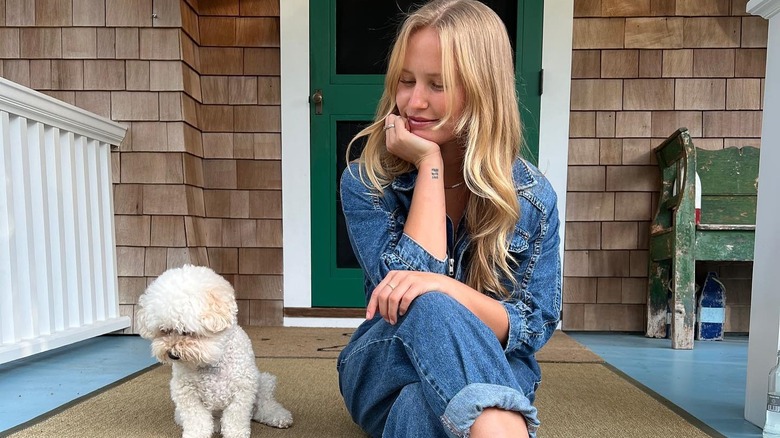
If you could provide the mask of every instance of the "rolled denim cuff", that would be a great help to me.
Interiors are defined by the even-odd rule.
[[[509,325],[508,337],[504,351],[509,352],[518,348],[527,340],[528,336],[527,318],[526,315],[530,311],[523,311],[528,308],[524,303],[520,302],[515,303],[509,302],[502,302],[507,313]]]
[[[517,412],[523,415],[526,421],[530,437],[534,438],[540,424],[537,414],[537,409],[533,406],[528,398],[520,392],[510,387],[493,384],[476,383],[467,385],[452,398],[446,408],[441,420],[449,436],[456,438],[466,438],[470,436],[470,429],[477,417],[487,408],[498,408]]]
[[[408,270],[446,274],[447,260],[438,260],[423,247],[418,243],[403,232],[396,246],[394,254],[387,258],[386,262],[390,270]]]

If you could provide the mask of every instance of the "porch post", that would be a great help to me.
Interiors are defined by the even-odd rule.
[[[775,363],[776,353],[780,345],[780,284],[775,263],[780,257],[780,230],[777,219],[780,215],[780,207],[776,204],[777,194],[780,190],[780,172],[776,171],[780,163],[780,127],[777,122],[780,118],[780,13],[780,0],[750,0],[746,8],[748,13],[761,16],[769,20],[763,114],[757,207],[755,246],[752,287],[746,394],[744,415],[746,419],[760,427],[764,425],[767,399],[766,395],[768,372]]]

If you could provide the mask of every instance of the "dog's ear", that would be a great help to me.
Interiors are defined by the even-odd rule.
[[[154,337],[154,333],[149,329],[147,322],[147,318],[145,310],[140,306],[136,313],[135,326],[140,336],[145,339],[151,339]]]
[[[237,305],[231,293],[227,293],[219,289],[213,289],[206,292],[206,309],[202,316],[202,321],[204,328],[214,333],[220,332],[232,326],[235,322],[237,311]]]

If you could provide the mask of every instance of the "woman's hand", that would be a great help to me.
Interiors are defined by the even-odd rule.
[[[446,282],[451,281],[449,277],[436,273],[413,271],[390,271],[372,292],[371,297],[367,306],[366,318],[371,320],[378,311],[389,324],[395,324],[400,316],[404,315],[415,298],[425,293],[433,291],[445,292]]]
[[[388,152],[404,160],[413,164],[419,168],[420,163],[427,157],[440,154],[440,150],[439,145],[431,141],[422,138],[414,134],[407,129],[406,120],[398,115],[392,114],[386,117],[385,125],[386,145]]]

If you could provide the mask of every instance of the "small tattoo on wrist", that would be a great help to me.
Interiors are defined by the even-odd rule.
[[[439,177],[439,169],[437,168],[432,168],[431,171],[431,175],[432,179],[438,179]]]

